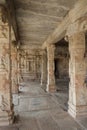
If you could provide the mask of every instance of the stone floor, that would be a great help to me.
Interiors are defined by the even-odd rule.
[[[32,82],[29,82],[21,84],[20,89],[20,91],[19,96],[15,95],[14,97],[16,97],[14,101],[15,105],[15,111],[16,117],[15,122],[13,125],[4,127],[0,127],[0,130],[87,130],[87,119],[80,119],[77,121],[76,121],[68,114],[66,110],[67,110],[66,103],[67,99],[67,92],[60,92],[53,94],[48,94],[43,90],[39,84],[40,83]],[[62,97],[61,95],[62,93]],[[65,98],[66,100],[64,100]],[[64,109],[65,107],[66,109]]]
[[[67,79],[57,79],[56,81],[56,85],[57,93],[55,93],[56,100],[57,100],[60,106],[61,107],[63,107],[61,108],[67,111],[68,109],[68,99],[69,91],[68,93],[69,87],[69,80]]]

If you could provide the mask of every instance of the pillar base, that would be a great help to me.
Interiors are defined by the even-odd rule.
[[[41,83],[41,87],[45,92],[46,90],[46,83],[42,84]]]
[[[0,126],[7,126],[13,123],[14,119],[14,115],[13,111],[9,112],[5,111],[0,111]]]
[[[80,105],[82,106],[76,106],[70,103],[69,102],[69,106],[68,113],[74,118],[87,117],[87,106],[83,105],[84,106]]]
[[[54,85],[47,85],[47,87],[46,91],[52,93],[56,92],[56,86]]]
[[[41,82],[41,86],[46,85],[46,82]]]

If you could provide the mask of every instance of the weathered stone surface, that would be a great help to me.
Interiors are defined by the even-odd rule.
[[[0,12],[0,25],[1,27],[5,26],[4,27],[3,29],[0,29],[0,33],[1,31],[2,35],[0,35],[0,126],[7,125],[11,124],[13,121],[13,110],[12,99],[11,95],[12,97],[11,90],[11,74],[10,76],[11,72],[10,55],[9,34],[10,36],[9,31],[9,25],[7,21],[9,20],[4,21],[7,23],[4,23],[1,16],[3,15],[3,12]],[[6,19],[8,18],[5,15]]]
[[[64,37],[65,37],[67,29],[69,25],[75,22],[81,18],[85,17],[86,19],[87,5],[87,1],[85,0],[81,1],[83,0],[78,0],[80,1],[75,1],[77,2],[73,8],[68,12],[66,16],[55,29],[48,37],[47,40],[46,39],[43,45],[43,49],[44,48],[49,44],[55,43],[62,39]],[[78,29],[82,29],[81,30],[83,29],[79,27]],[[75,31],[75,29],[74,27],[72,30],[72,32],[74,28]],[[85,27],[84,28],[85,30]]]
[[[58,0],[52,1],[54,0],[46,1],[32,1],[26,0],[24,1],[18,0],[15,1],[16,13],[18,24],[21,40],[22,43],[25,44],[32,44],[32,46],[36,43],[38,47],[43,44],[43,43],[46,39],[48,35],[52,32],[65,16],[68,12],[73,6],[76,2],[75,0],[69,1],[71,0],[64,1]]]
[[[41,60],[42,54],[41,49],[29,49],[27,48],[28,46],[27,47],[26,45],[26,49],[22,47],[20,51],[20,64],[21,72],[23,79],[27,81],[30,80],[40,80],[41,76]]]
[[[82,116],[83,115],[85,116],[87,113],[86,108],[87,110],[87,105],[86,107],[87,101],[87,94],[86,96],[87,91],[86,84],[85,84],[86,68],[86,64],[84,56],[85,50],[85,36],[84,32],[79,32],[76,34],[71,36],[69,39],[70,44],[69,45],[70,58],[69,67],[70,82],[69,95],[69,113],[74,117]]]
[[[55,50],[55,46],[53,45],[49,45],[47,48],[47,60],[48,58],[47,67],[47,71],[48,69],[47,76],[47,87],[46,91],[49,92],[55,92],[56,90],[55,82],[54,69],[54,62]]]
[[[0,65],[0,84],[1,82],[0,91],[0,122],[2,125],[7,124],[5,125],[12,123],[13,114],[12,97],[12,93],[18,93],[18,83],[25,81],[33,80],[33,81],[41,79],[41,83],[47,83],[47,92],[55,92],[56,90],[55,84],[54,65],[54,60],[59,54],[58,49],[55,57],[55,49],[54,44],[63,38],[66,37],[65,39],[69,42],[69,49],[70,57],[66,58],[69,60],[69,74],[70,78],[69,89],[69,113],[74,117],[83,116],[83,115],[87,116],[87,96],[86,73],[86,47],[85,34],[87,31],[87,0],[78,0],[80,1],[74,0],[70,1],[70,0],[64,1],[66,0],[46,0],[42,1],[38,0],[34,1],[26,0],[25,1],[17,0],[13,2],[13,0],[8,0],[5,6],[8,10],[1,5],[0,6]],[[22,111],[33,111],[45,109],[50,109],[51,105],[55,106],[55,103],[50,101],[47,96],[41,98],[40,94],[39,97],[31,97],[31,99],[28,99],[28,94],[35,96],[34,92],[38,94],[37,90],[33,89],[29,89],[32,91],[28,91],[25,99],[20,99],[20,103],[19,108]],[[66,116],[67,122],[65,120],[64,122],[59,119],[59,117],[48,114],[44,121],[39,115],[38,120],[31,120],[37,125],[36,130],[43,126],[45,126],[45,129],[73,129],[80,129],[80,127],[75,125],[75,127],[67,127],[68,120],[71,123],[70,117],[69,120],[66,115],[64,117]],[[68,61],[64,58],[60,65],[61,77],[64,73],[68,73]],[[11,43],[15,36],[18,43],[22,46],[19,48],[17,44],[16,48],[10,46]],[[47,54],[43,55],[41,47],[44,42],[45,50],[47,46]],[[18,101],[15,96],[14,104],[18,106]],[[17,32],[18,30],[20,34],[20,41],[19,41]],[[62,49],[63,53],[67,54],[67,50]],[[60,126],[61,123],[65,123],[65,127]],[[23,92],[24,88],[20,87],[20,91]],[[17,23],[16,23],[15,12],[17,17]],[[50,35],[54,28],[56,28],[52,34]],[[12,61],[12,71],[11,68],[11,59]],[[42,76],[41,73],[41,64],[42,66]],[[15,11],[13,5],[15,3]],[[56,120],[60,124],[55,123]],[[48,128],[46,125],[48,121]],[[74,7],[74,5],[77,1],[77,3]],[[18,28],[16,27],[18,22]],[[41,95],[42,91],[39,92]],[[4,3],[3,2],[4,0],[0,2]],[[12,24],[12,27],[9,25]],[[25,87],[22,84],[20,85]],[[71,11],[70,9],[73,7]],[[66,65],[65,67],[62,65]],[[47,38],[48,35],[50,36]],[[52,125],[55,124],[55,126]],[[12,20],[11,18],[12,15]],[[12,82],[12,87],[11,85]]]
[[[38,93],[41,91],[41,88],[39,84],[35,82],[29,82],[25,83],[25,87],[23,87],[23,90],[20,98],[19,105],[18,107],[17,107],[20,112],[19,111],[20,119],[20,123],[19,130],[33,129],[36,130],[68,130],[84,130],[72,117],[71,118],[67,112],[65,112],[60,106],[59,99],[57,96],[57,101],[54,97],[54,94],[50,95],[51,94],[47,94],[43,91],[42,93]],[[24,104],[29,104],[27,105],[31,106],[31,112],[28,106]],[[31,97],[30,95],[29,93],[31,93]],[[31,102],[28,101],[31,100]],[[50,106],[50,107],[47,106],[51,105]],[[26,109],[21,109],[24,108]],[[28,95],[26,94],[28,93]],[[21,104],[21,108],[20,106]],[[32,93],[33,92],[35,93]],[[47,95],[44,95],[45,94]],[[26,96],[27,95],[27,98]]]
[[[41,85],[46,85],[47,81],[47,54],[46,50],[43,50],[42,58],[42,62],[41,73]]]
[[[18,54],[16,46],[12,44],[11,47],[11,54],[12,68],[12,79],[11,77],[12,83],[12,92],[13,94],[17,94],[19,90],[17,89],[19,89],[18,86],[19,88],[18,83],[18,58],[17,60],[18,56],[17,58],[17,52]]]

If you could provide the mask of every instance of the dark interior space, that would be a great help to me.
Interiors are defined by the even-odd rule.
[[[66,110],[67,110],[68,106],[68,99],[69,83],[69,51],[68,42],[67,42],[63,39],[61,40],[54,45],[56,45],[55,56],[55,62],[54,60],[55,66],[55,75],[57,90],[56,96],[57,96],[62,107]]]

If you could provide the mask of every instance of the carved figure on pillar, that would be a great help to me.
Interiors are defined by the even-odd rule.
[[[0,35],[1,33],[0,38],[0,126],[3,125],[7,125],[12,123],[13,121],[13,108],[12,101],[11,86],[10,73],[10,59],[11,61],[10,57],[9,42],[9,25],[7,21],[9,20],[5,20],[7,17],[5,16],[7,16],[6,14],[2,19],[2,16],[5,14],[2,14],[4,9],[3,7],[1,8],[0,6],[0,27],[1,25],[0,31]],[[3,18],[4,18],[4,22],[3,19]],[[3,27],[4,25],[4,29]]]

